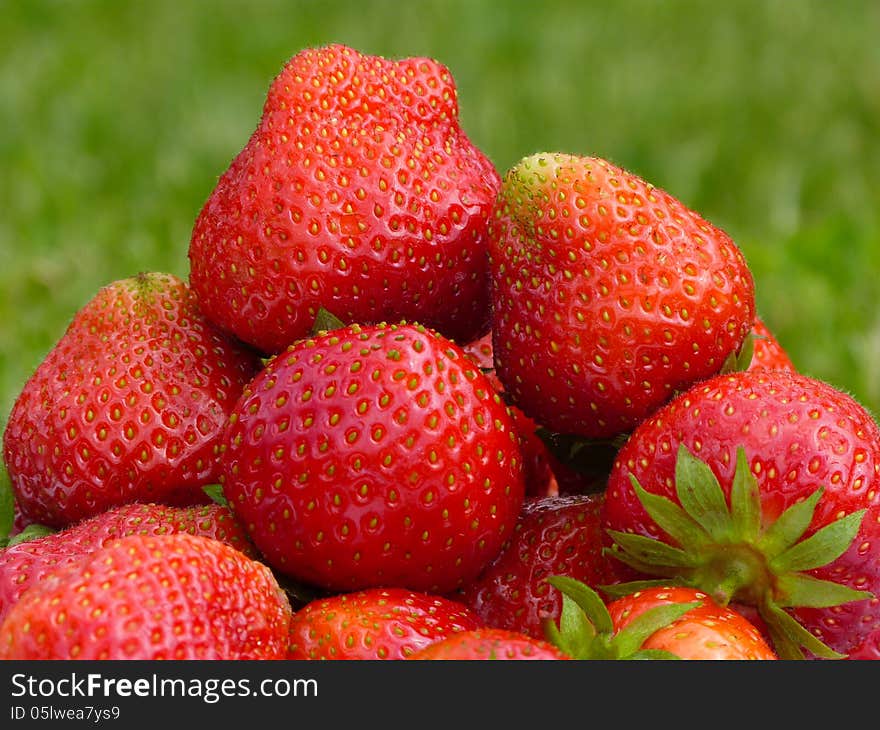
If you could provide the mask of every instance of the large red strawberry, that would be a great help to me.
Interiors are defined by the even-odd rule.
[[[397,586],[443,594],[471,579],[498,553],[514,526],[524,495],[523,468],[517,438],[507,409],[486,378],[455,344],[422,325],[379,325],[340,328],[297,342],[271,360],[249,385],[233,411],[222,454],[224,493],[266,560],[281,573],[328,590],[345,591],[371,587]]]
[[[781,658],[834,657],[852,651],[879,623],[880,580],[880,429],[870,414],[849,395],[820,380],[781,369],[758,369],[718,376],[690,388],[637,427],[618,454],[606,492],[605,524],[617,544],[616,555],[638,570],[703,590],[718,602],[754,606],[764,621]]]
[[[606,604],[593,589],[570,577],[555,576],[549,579],[562,593],[565,607],[559,620],[546,624],[547,638],[556,646],[576,659],[608,660],[613,659],[759,660],[777,660],[777,655],[758,629],[745,617],[731,608],[717,604],[705,593],[690,587],[674,586],[655,586],[636,590]]]
[[[633,579],[632,571],[612,558],[602,555],[605,542],[601,519],[604,494],[557,496],[529,499],[525,502],[513,534],[501,553],[476,579],[463,587],[456,597],[473,610],[487,625],[524,633],[544,639],[544,624],[548,619],[558,621],[562,606],[562,595],[545,579],[554,575],[568,576],[594,587]]]
[[[236,548],[255,559],[259,557],[249,540],[246,533],[227,507],[216,504],[187,507],[176,507],[146,503],[132,503],[113,508],[54,533],[41,537],[13,544],[0,552],[0,621],[25,590],[62,566],[74,563],[84,554],[93,552],[115,539],[134,534],[160,535],[182,533],[201,535],[219,540]]]
[[[117,539],[46,576],[24,592],[0,625],[0,660],[51,659],[113,660],[124,659],[285,659],[291,606],[268,567],[216,539],[184,533],[164,536],[134,535]]]
[[[603,159],[562,154],[535,154],[520,161],[505,174],[489,242],[493,299],[493,346],[497,373],[512,401],[550,431],[598,439],[626,433],[677,392],[720,371],[728,358],[736,354],[751,329],[755,313],[753,279],[742,253],[729,236],[667,193]]]
[[[104,286],[75,316],[65,332],[26,383],[13,406],[3,437],[3,453],[18,504],[26,520],[60,528],[125,502],[144,501],[182,504],[207,501],[201,487],[217,480],[219,469],[216,451],[230,412],[244,386],[260,367],[259,358],[205,321],[186,282],[170,274],[145,273]]]
[[[288,659],[383,660],[403,659],[431,643],[442,640],[457,632],[481,628],[482,622],[465,605],[444,597],[392,587],[388,588],[374,588],[317,599],[301,608],[292,616]]]
[[[458,660],[570,660],[569,656],[545,640],[508,630],[493,628],[482,628],[457,633],[441,641],[435,642],[408,656],[408,660]]]
[[[488,330],[489,309],[486,228],[501,179],[490,160],[473,145],[459,125],[456,86],[448,68],[429,58],[388,59],[364,54],[341,44],[303,50],[291,58],[270,86],[258,127],[222,176],[195,221],[189,250],[190,281],[207,315],[220,326],[269,354],[308,334],[320,306],[347,322],[418,321],[463,342]]]

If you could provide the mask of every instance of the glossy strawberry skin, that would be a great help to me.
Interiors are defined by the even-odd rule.
[[[785,370],[762,369],[717,376],[691,388],[637,427],[619,453],[606,490],[605,527],[670,541],[646,513],[628,478],[632,474],[645,490],[679,502],[672,488],[676,453],[682,443],[711,468],[729,501],[737,446],[743,445],[751,470],[758,482],[764,524],[771,524],[787,508],[824,486],[807,536],[844,515],[867,509],[854,541],[840,557],[825,566],[807,571],[809,575],[880,595],[880,489],[880,429],[867,411],[849,396],[825,382]],[[847,655],[866,635],[880,625],[879,599],[856,601],[826,609],[798,607],[790,610],[797,620],[834,650]]]
[[[512,401],[550,431],[592,438],[608,438],[627,432],[679,390],[720,371],[726,358],[741,346],[754,320],[754,281],[741,251],[729,236],[665,192],[602,159],[556,154],[528,156],[504,175],[489,242],[493,298],[493,346],[497,373]]]
[[[25,384],[14,405],[3,435],[4,458],[23,519],[58,528],[97,514],[113,506],[136,501],[188,504],[208,501],[200,487],[216,481],[219,474],[216,449],[229,414],[243,388],[261,365],[258,357],[211,326],[201,314],[186,283],[171,274],[150,273],[115,282],[101,289],[74,317],[67,330]]]
[[[288,659],[373,660],[400,660],[436,641],[442,640],[457,632],[482,627],[482,623],[464,604],[439,596],[392,587],[370,589],[318,599],[308,604],[296,612],[291,621]]]
[[[325,307],[345,322],[418,321],[462,342],[487,331],[489,314],[486,228],[500,180],[497,170],[459,127],[456,87],[449,69],[430,58],[387,59],[362,54],[344,45],[303,50],[290,59],[270,86],[258,128],[218,182],[194,224],[189,251],[190,281],[208,315],[220,326],[267,353],[276,353],[310,332],[318,307]]]
[[[775,336],[760,317],[756,316],[752,331],[754,338],[754,353],[748,369],[756,369],[761,367],[775,369],[781,369],[796,372],[796,368],[790,356]]]
[[[634,577],[629,569],[617,561],[602,554],[604,544],[602,523],[603,493],[586,495],[558,496],[526,499],[513,534],[501,553],[476,579],[465,586],[455,597],[466,605],[489,626],[525,633],[536,638],[544,638],[544,621],[551,619],[558,622],[562,605],[561,593],[545,581],[548,576],[561,575],[573,578],[593,587],[621,582]]]
[[[222,456],[224,493],[266,560],[284,575],[327,590],[346,591],[390,585],[443,594],[475,576],[497,554],[512,529],[524,497],[523,467],[515,432],[505,406],[486,379],[457,346],[425,327],[404,324],[346,327],[295,344],[271,360],[247,388],[232,414]]]
[[[686,660],[777,660],[776,654],[756,627],[743,616],[732,609],[718,605],[706,593],[687,587],[658,587],[641,590],[610,602],[608,608],[615,630],[620,631],[649,609],[667,604],[697,602],[701,603],[649,637],[642,644],[643,649],[666,650]]]
[[[512,631],[500,629],[485,628],[458,633],[444,640],[435,642],[406,658],[410,660],[567,660],[571,658],[546,641]]]
[[[18,543],[0,551],[0,621],[25,590],[59,568],[77,562],[82,555],[93,552],[115,539],[135,534],[156,535],[183,533],[200,535],[218,540],[238,549],[253,559],[259,558],[245,531],[227,507],[216,504],[187,507],[177,507],[155,504],[132,503],[113,508],[50,535]]]
[[[0,624],[0,659],[104,660],[125,659],[285,659],[291,607],[268,567],[220,541],[198,535],[176,534],[159,536],[135,535],[121,538],[48,575],[25,592]]]
[[[526,497],[543,497],[561,494],[579,494],[603,491],[608,471],[604,463],[579,471],[564,463],[553,454],[539,434],[540,425],[515,404],[507,403],[518,434],[525,469]],[[486,375],[497,392],[505,399],[504,388],[495,371],[491,332],[467,344],[463,348],[466,354]]]

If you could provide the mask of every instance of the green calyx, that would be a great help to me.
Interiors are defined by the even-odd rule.
[[[344,322],[327,309],[322,306],[318,310],[316,314],[315,320],[310,331],[311,336],[316,336],[326,332],[342,328],[345,326]]]
[[[723,364],[719,374],[728,374],[733,372],[744,371],[748,369],[752,361],[754,354],[755,341],[756,337],[763,339],[763,336],[750,332],[745,338],[739,348],[728,355]]]
[[[771,524],[764,524],[758,484],[749,467],[743,447],[738,448],[729,508],[722,489],[709,466],[695,457],[683,444],[679,446],[675,471],[675,488],[679,503],[644,490],[633,475],[629,478],[641,503],[655,523],[677,544],[609,529],[614,545],[609,554],[645,574],[664,576],[661,581],[643,581],[604,587],[611,595],[626,594],[647,585],[677,583],[702,590],[723,606],[732,601],[756,606],[769,631],[778,655],[783,659],[804,659],[803,648],[822,658],[843,658],[799,624],[784,608],[805,607],[824,608],[873,597],[871,593],[809,576],[806,572],[828,564],[844,553],[858,532],[865,510],[860,510],[832,522],[803,540],[823,491],[821,487],[799,503],[792,505]]]
[[[544,623],[545,638],[573,659],[590,660],[680,659],[677,655],[664,650],[642,649],[643,643],[657,631],[669,625],[687,612],[701,604],[697,602],[664,605],[650,608],[621,630],[615,632],[612,619],[603,600],[593,589],[581,582],[566,576],[551,576],[546,580],[561,592],[563,602],[559,625],[549,619]]]
[[[29,525],[16,535],[10,536],[14,526],[15,514],[15,499],[8,473],[4,466],[0,465],[0,549],[8,547],[56,532],[53,528],[38,524]]]

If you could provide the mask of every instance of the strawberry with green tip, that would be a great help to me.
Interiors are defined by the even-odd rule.
[[[601,158],[542,153],[526,157],[506,173],[498,199],[489,244],[493,299],[493,347],[497,373],[511,401],[550,431],[593,439],[609,438],[628,432],[680,390],[721,371],[726,361],[740,349],[752,326],[755,311],[753,278],[741,251],[729,236],[666,192]]]
[[[212,538],[184,533],[170,535],[133,535],[116,540],[51,573],[25,591],[0,623],[0,660],[207,660],[286,659],[290,604],[268,567],[232,547]]]
[[[450,70],[432,58],[387,59],[335,44],[297,52],[286,64],[270,86],[256,130],[217,183],[194,223],[189,250],[190,281],[207,315],[222,328],[270,355],[309,333],[319,307],[325,307],[346,322],[418,321],[462,342],[489,330],[487,226],[500,181],[497,170],[461,129],[456,86]]]
[[[483,624],[464,604],[439,596],[392,587],[368,589],[317,599],[300,608],[291,619],[288,659],[375,660],[403,660],[421,648],[459,632],[476,629]]]
[[[245,385],[261,366],[257,355],[214,328],[201,313],[187,283],[168,273],[144,273],[106,285],[76,314],[67,329],[27,381],[13,407],[3,435],[3,453],[17,503],[25,520],[59,528],[125,503],[144,501],[183,505],[208,501],[201,487],[216,481],[220,471],[216,451],[231,410]]]
[[[514,525],[524,497],[523,465],[516,434],[507,409],[487,379],[457,345],[430,329],[414,324],[378,325],[340,328],[297,342],[273,358],[248,386],[232,412],[221,455],[223,492],[267,562],[282,574],[326,590],[349,591],[372,587],[395,586],[443,594],[473,578],[499,551]]]
[[[694,386],[638,426],[618,454],[606,492],[605,526],[615,544],[614,555],[655,582],[687,585],[702,590],[720,604],[752,606],[763,620],[780,658],[839,658],[857,647],[880,623],[877,596],[880,586],[880,429],[869,413],[851,397],[823,381],[781,369],[757,369],[721,375]],[[614,591],[632,588],[620,584]]]

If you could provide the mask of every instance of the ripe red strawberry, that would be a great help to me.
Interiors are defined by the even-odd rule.
[[[474,577],[497,554],[514,525],[523,500],[523,466],[513,425],[505,406],[488,381],[457,345],[421,325],[382,325],[343,327],[297,343],[273,358],[245,390],[229,421],[222,457],[224,494],[266,560],[278,571],[300,581],[332,591],[391,586],[444,594]]]
[[[435,642],[410,655],[407,659],[412,660],[570,660],[569,656],[544,640],[511,631],[500,629],[484,628],[457,633],[441,641]]]
[[[160,536],[136,535],[120,538],[43,578],[25,592],[0,624],[0,660],[53,659],[113,660],[118,659],[285,659],[291,607],[268,567],[218,540],[186,533]]]
[[[93,552],[115,539],[134,534],[157,535],[184,533],[199,535],[216,539],[240,550],[253,559],[259,558],[246,533],[227,507],[216,504],[187,507],[174,507],[156,504],[132,503],[113,508],[52,534],[12,545],[0,552],[0,621],[25,590],[62,566],[74,563],[87,553]]]
[[[459,125],[456,86],[448,68],[429,58],[384,59],[340,45],[305,49],[291,58],[271,84],[257,129],[218,182],[194,224],[189,252],[191,282],[207,315],[220,326],[267,353],[275,353],[309,333],[319,307],[324,307],[346,322],[418,321],[462,342],[487,331],[489,314],[486,228],[501,180],[490,160],[473,145]]]
[[[652,634],[641,644],[644,649],[667,651],[683,659],[694,660],[777,660],[777,656],[758,629],[743,616],[731,608],[718,605],[706,594],[693,588],[672,586],[647,588],[617,599],[608,604],[608,610],[616,631],[631,625],[648,610],[657,606],[695,602],[700,604]]]
[[[589,445],[589,453],[583,448],[587,445],[580,441],[563,443],[559,435],[550,433],[522,411],[518,406],[508,403],[508,407],[518,434],[525,468],[526,495],[530,497],[554,496],[558,494],[579,494],[597,492],[604,490],[613,451],[597,443]],[[505,399],[504,386],[495,374],[491,332],[486,335],[465,345],[463,350],[482,370],[500,395]],[[580,449],[579,458],[571,458],[571,448]],[[559,459],[564,453],[565,461]],[[548,447],[548,443],[553,444],[553,449]]]
[[[291,620],[288,659],[385,660],[403,659],[433,642],[442,640],[457,632],[480,628],[483,624],[466,606],[444,597],[392,587],[371,589],[317,599],[297,611]]]
[[[245,384],[261,365],[258,357],[214,329],[200,313],[187,284],[171,274],[147,273],[113,283],[101,289],[75,316],[66,331],[26,383],[14,405],[3,435],[4,456],[18,504],[26,520],[60,528],[114,506],[135,501],[187,504],[207,501],[201,487],[217,480],[219,471],[216,448],[230,411]]]
[[[869,413],[849,395],[820,380],[780,369],[758,369],[718,376],[692,387],[637,427],[618,454],[606,492],[605,524],[618,546],[617,556],[638,570],[703,590],[719,602],[754,606],[766,624],[780,658],[836,657],[854,650],[880,622],[880,581],[880,429]]]
[[[559,622],[549,622],[546,627],[547,638],[556,646],[576,659],[608,660],[615,659],[774,660],[778,657],[757,628],[744,617],[729,607],[718,605],[707,594],[689,587],[671,586],[657,586],[638,589],[606,604],[596,591],[571,577],[553,576],[548,580],[562,592],[564,607]]]
[[[565,575],[594,587],[633,579],[632,571],[613,558],[606,558],[602,552],[605,542],[601,519],[604,493],[587,495],[557,496],[529,499],[525,502],[513,534],[501,553],[476,579],[464,586],[456,596],[489,626],[521,632],[539,638],[544,638],[544,624],[548,619],[558,621],[562,606],[562,595],[545,580],[552,575]]]
[[[602,159],[560,154],[538,154],[525,158],[506,173],[498,200],[489,244],[493,299],[493,347],[497,373],[512,401],[549,431],[598,439],[626,433],[679,390],[719,372],[727,359],[741,348],[754,320],[754,281],[741,252],[729,236],[665,192]]]
[[[754,338],[753,346],[754,350],[748,369],[755,369],[760,367],[797,371],[789,355],[775,336],[760,317],[756,316],[752,331]]]

